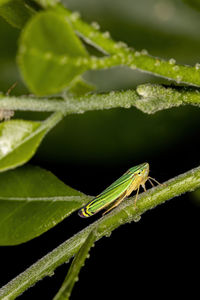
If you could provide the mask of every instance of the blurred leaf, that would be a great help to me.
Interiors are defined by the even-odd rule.
[[[23,0],[0,0],[0,15],[9,23],[13,26],[19,28],[23,27],[24,25],[27,21],[34,13],[33,9]]]
[[[87,53],[81,42],[76,36],[73,30],[67,20],[62,11],[59,10],[55,12],[49,11],[41,12],[34,16],[27,24],[21,36],[18,54],[18,63],[24,79],[31,91],[39,95],[51,94],[59,92],[63,89],[73,80],[79,75],[85,71],[85,67],[80,64],[75,64],[77,59],[87,57]]]
[[[0,172],[13,168],[17,166],[21,165],[29,160],[34,154],[39,145],[47,132],[62,118],[60,113],[55,113],[46,120],[42,122],[29,121],[21,120],[12,120],[6,121],[0,124]]]
[[[51,173],[38,167],[27,166],[0,174],[0,245],[13,245],[25,242],[41,234],[57,224],[59,222],[74,211],[82,206],[85,199],[88,201],[88,197],[64,184]]]
[[[83,95],[91,92],[95,90],[96,89],[95,85],[91,84],[85,80],[81,77],[78,77],[76,81],[70,86],[69,90],[68,90],[70,94],[73,94],[73,96],[79,97]]]
[[[198,10],[200,10],[200,1],[198,0],[183,0],[183,1],[192,7]]]
[[[56,295],[53,299],[54,300],[68,300],[70,297],[73,288],[75,283],[78,279],[78,275],[81,269],[84,265],[85,261],[89,256],[89,252],[91,248],[94,244],[96,237],[95,231],[94,230],[90,232],[90,233],[78,252],[75,257],[71,265],[67,275],[60,289]]]
[[[84,21],[90,22],[95,21],[99,23],[102,30],[109,31],[112,37],[116,40],[125,42],[130,46],[138,50],[145,49],[154,56],[160,56],[169,59],[174,56],[177,61],[186,64],[195,64],[199,59],[200,43],[198,30],[200,23],[200,19],[197,12],[190,9],[179,0],[168,1],[142,0],[139,1],[135,0],[109,0],[92,0],[61,0],[71,11],[79,11]],[[146,81],[146,79],[140,83],[149,82],[151,78]],[[137,80],[137,76],[131,80]]]
[[[43,7],[49,7],[54,6],[61,1],[59,0],[36,0],[34,1]]]

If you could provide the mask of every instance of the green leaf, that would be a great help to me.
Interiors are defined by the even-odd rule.
[[[70,94],[74,96],[72,97],[80,97],[86,94],[88,94],[92,92],[96,89],[95,85],[90,84],[90,83],[85,80],[80,76],[73,82],[67,91]]]
[[[200,1],[198,0],[183,0],[183,1],[192,7],[197,10],[200,10]]]
[[[85,49],[73,30],[62,10],[50,11],[41,12],[34,16],[27,24],[21,35],[18,54],[18,63],[24,79],[31,91],[38,95],[54,94],[59,92],[70,84],[75,78],[86,70],[87,59],[88,55]]]
[[[53,114],[46,120],[42,122],[31,121],[19,120],[14,120],[6,121],[0,124],[0,172],[10,169],[23,164],[29,160],[33,156],[42,140],[46,134],[56,123],[62,119],[62,115],[59,111],[58,113]]]
[[[34,10],[23,0],[0,0],[0,16],[1,16],[9,23],[13,26],[19,28],[23,27],[24,25],[28,20],[34,13]]]
[[[0,174],[0,245],[14,245],[22,243],[42,234],[50,228],[54,226],[74,211],[82,206],[84,202],[88,201],[88,197],[66,185],[57,178],[51,173],[38,167],[26,166]]]
[[[45,8],[49,7],[54,6],[60,2],[60,0],[36,0],[34,1],[40,5]]]
[[[78,275],[81,269],[84,265],[86,258],[88,258],[90,254],[88,254],[96,239],[96,235],[95,230],[92,230],[76,255],[72,263],[65,279],[60,289],[56,295],[53,299],[54,300],[67,300],[71,297],[70,296],[75,283],[78,279]]]

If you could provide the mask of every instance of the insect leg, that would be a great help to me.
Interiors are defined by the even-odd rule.
[[[151,182],[150,178],[148,178],[149,181],[152,186],[153,188],[154,186],[154,185],[152,181]]]
[[[142,186],[145,192],[147,191],[146,188],[145,184],[146,183],[142,184]],[[139,185],[139,187],[140,187],[140,186]]]
[[[137,190],[134,202],[134,206],[136,209],[136,204],[139,192],[140,186],[140,184]],[[144,188],[145,189],[146,191],[146,188]],[[145,185],[143,186],[145,187]]]
[[[157,181],[155,178],[152,178],[152,177],[148,176],[148,179],[151,182],[151,180],[154,180],[158,185],[164,185]],[[151,179],[151,180],[150,179]]]

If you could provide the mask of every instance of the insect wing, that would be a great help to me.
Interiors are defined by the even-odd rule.
[[[104,208],[113,202],[125,192],[131,184],[133,180],[132,176],[131,176],[126,173],[123,175],[117,180],[112,184],[96,197],[92,200],[86,205],[88,211],[89,211],[94,214],[95,213]]]

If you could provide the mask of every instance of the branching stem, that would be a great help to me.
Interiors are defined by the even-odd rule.
[[[38,111],[62,111],[66,114],[70,114],[83,113],[87,111],[108,109],[120,107],[125,108],[135,107],[146,113],[154,113],[157,111],[177,106],[188,104],[198,106],[200,106],[200,91],[196,88],[185,88],[165,87],[161,85],[148,84],[138,85],[136,90],[121,91],[99,94],[89,94],[79,97],[72,97],[67,95],[65,99],[47,98],[39,98],[26,96],[18,97],[2,95],[0,97],[0,109],[11,110]]]

